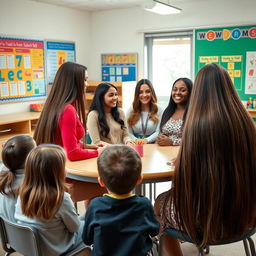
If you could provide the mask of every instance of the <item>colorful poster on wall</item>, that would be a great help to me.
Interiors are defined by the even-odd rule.
[[[75,43],[73,42],[68,42],[50,41],[46,41],[46,50],[47,56],[46,56],[47,76],[47,84],[50,85],[52,84],[56,73],[61,64],[62,64],[69,61],[71,62],[75,62],[76,60],[75,49]]]
[[[201,29],[195,30],[195,76],[201,67],[209,63],[216,63],[222,65],[228,72],[241,99],[246,101],[250,97],[255,97],[256,91],[256,74],[255,76],[256,68],[255,60],[256,46],[256,25],[252,25],[248,26],[242,26],[218,28]]]
[[[109,81],[111,82],[118,81],[122,82],[127,81],[136,81],[137,79],[137,54],[135,53],[130,53],[126,54],[102,54],[101,56],[102,68],[102,81]]]
[[[46,89],[44,73],[44,42],[39,40],[24,39],[0,37],[0,103],[5,103],[5,102],[34,99],[36,97],[42,97],[46,96]]]
[[[246,69],[245,86],[245,93],[250,94],[256,94],[256,51],[252,52],[251,51],[246,53]]]

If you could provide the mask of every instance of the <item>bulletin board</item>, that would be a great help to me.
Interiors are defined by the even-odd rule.
[[[44,71],[44,41],[19,38],[0,37],[0,103],[7,103],[15,101],[23,101],[46,96],[46,89]]]
[[[61,64],[68,61],[72,62],[76,62],[75,42],[54,41],[50,41],[46,40],[45,42],[46,60],[47,81],[47,85],[52,85],[56,73]]]
[[[216,63],[222,65],[228,72],[242,101],[243,100],[248,100],[249,97],[255,97],[256,91],[256,25],[252,25],[248,26],[242,26],[205,29],[201,29],[195,30],[195,76],[200,68],[209,63]]]
[[[137,53],[125,53],[123,54],[102,54],[101,56],[102,70],[101,68],[102,74],[102,81],[113,81],[111,82],[117,81],[121,82],[128,81],[136,81],[137,79]]]

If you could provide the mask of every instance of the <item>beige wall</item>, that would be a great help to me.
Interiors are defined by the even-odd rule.
[[[90,75],[95,79],[100,79],[100,55],[103,53],[113,53],[136,52],[139,54],[139,66],[138,79],[142,78],[144,74],[144,32],[160,31],[175,31],[205,27],[225,26],[234,25],[250,25],[256,24],[256,17],[255,13],[256,7],[256,0],[217,0],[213,1],[209,0],[184,0],[183,2],[173,1],[172,4],[183,9],[182,13],[173,15],[159,15],[145,11],[141,8],[132,8],[128,9],[99,12],[92,13],[91,21],[92,27],[92,41],[91,50]]]
[[[82,11],[71,9],[25,0],[0,0],[0,31],[1,35],[17,36],[26,37],[24,38],[67,40],[76,42],[76,50],[77,62],[86,65],[89,63],[90,53],[89,47],[90,43],[90,14]],[[22,112],[29,111],[29,104],[33,102],[25,102],[19,103],[0,104],[0,114],[6,114],[16,112]]]

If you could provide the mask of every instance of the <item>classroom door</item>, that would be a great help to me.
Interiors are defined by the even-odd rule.
[[[173,83],[177,78],[184,77],[192,78],[192,66],[192,31],[187,31],[185,32],[165,33],[145,34],[145,47],[146,75],[153,83],[158,99],[159,104],[165,107],[168,104],[172,86]]]

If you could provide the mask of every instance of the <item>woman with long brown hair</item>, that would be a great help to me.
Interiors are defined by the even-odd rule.
[[[181,147],[175,163],[175,175],[171,192],[160,195],[156,202],[156,212],[160,218],[164,228],[169,226],[174,227],[186,233],[200,249],[208,244],[239,238],[256,228],[256,188],[255,184],[256,176],[256,130],[253,122],[243,105],[236,92],[231,79],[225,69],[216,64],[208,64],[199,71],[195,80],[184,128]],[[173,252],[175,247],[171,247],[168,255],[182,255]]]
[[[81,143],[80,141],[85,135],[86,128],[85,99],[85,93],[88,77],[87,68],[82,65],[70,62],[66,62],[60,66],[56,74],[53,85],[46,101],[35,131],[34,136],[37,145],[44,143],[51,143],[63,146],[67,154],[68,159],[73,161],[96,157],[98,156],[98,150],[89,151],[85,149],[98,149],[98,146],[94,146]]]
[[[154,143],[159,133],[160,122],[162,115],[163,111],[162,107],[157,104],[157,98],[152,84],[150,80],[146,79],[142,79],[137,82],[135,89],[134,98],[132,106],[128,111],[127,115],[128,121],[128,125],[130,137],[134,140],[141,140],[144,144],[149,143]]]

